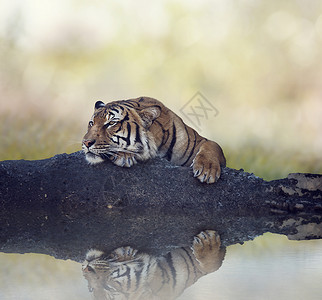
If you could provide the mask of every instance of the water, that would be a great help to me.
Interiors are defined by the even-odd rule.
[[[228,247],[226,257],[221,269],[200,279],[191,289],[187,289],[178,300],[190,299],[188,300],[233,299],[272,299],[276,300],[297,299],[310,299],[314,300],[322,299],[322,240],[310,241],[288,241],[286,237],[272,234],[265,234],[265,235],[243,245],[236,245]]]
[[[322,299],[322,240],[310,241],[288,241],[286,237],[272,234],[267,234],[243,245],[234,245],[227,248],[226,256],[220,269],[201,278],[193,285],[184,291],[178,300],[243,299],[272,299],[276,300],[299,299]],[[0,259],[1,265],[0,300],[11,299],[32,300],[49,299],[61,300],[92,299],[87,287],[88,283],[82,275],[81,264],[70,261],[60,261],[48,256],[35,254],[23,255],[1,254]]]

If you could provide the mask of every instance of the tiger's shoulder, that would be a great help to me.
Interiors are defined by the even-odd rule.
[[[194,175],[202,182],[213,183],[219,179],[221,171],[221,167],[226,166],[226,160],[222,149],[218,143],[207,139],[198,134],[198,132],[186,124],[177,114],[167,107],[161,102],[155,99],[147,97],[136,98],[136,101],[143,103],[145,108],[150,107],[160,107],[160,115],[152,123],[149,129],[155,139],[158,149],[158,155],[165,158],[176,165],[187,166],[192,166]]]

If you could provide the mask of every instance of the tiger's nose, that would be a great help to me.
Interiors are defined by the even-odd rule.
[[[88,140],[83,140],[83,144],[88,148],[90,148],[95,142],[95,140],[91,139],[86,139]]]

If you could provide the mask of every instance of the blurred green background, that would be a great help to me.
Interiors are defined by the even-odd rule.
[[[242,168],[268,180],[284,177],[291,172],[322,173],[322,2],[318,0],[270,0],[162,0],[151,1],[63,0],[0,0],[0,132],[2,139],[0,146],[0,160],[15,159],[43,159],[59,153],[78,151],[96,100],[108,101],[138,97],[144,95],[159,99],[191,125],[180,110],[197,92],[201,92],[219,113],[201,121],[199,133],[218,142],[224,150],[229,168]],[[22,293],[31,293],[34,274],[41,286],[53,276],[63,285],[73,285],[66,278],[73,279],[80,270],[79,264],[71,263],[66,267],[43,256],[22,256],[1,254],[3,277],[0,293],[6,289],[8,299],[18,299],[14,295],[16,282],[28,282]],[[57,296],[57,288],[49,286],[55,299],[73,299],[73,295]],[[30,299],[43,299],[41,290],[33,290],[39,297],[32,295]],[[87,290],[84,281],[78,292]],[[63,269],[66,274],[65,280],[60,276]]]
[[[238,0],[196,1],[191,0],[171,1],[130,1],[76,0],[72,1],[2,0],[0,4],[0,59],[1,131],[0,159],[37,159],[46,158],[58,153],[78,151],[81,147],[81,139],[84,134],[96,100],[108,101],[138,97],[144,95],[159,99],[185,119],[180,110],[199,90],[219,112],[217,116],[202,120],[199,133],[220,143],[225,151],[229,167],[242,168],[266,179],[272,179],[285,176],[291,172],[322,172],[322,2],[301,0],[295,1],[272,1]]]

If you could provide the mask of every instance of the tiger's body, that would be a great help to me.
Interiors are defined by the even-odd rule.
[[[187,288],[199,279],[199,278],[220,268],[225,255],[225,249],[220,248],[220,239],[218,234],[214,231],[207,230],[197,235],[194,239],[191,247],[184,247],[173,250],[166,255],[158,257],[149,255],[144,253],[139,253],[131,247],[122,247],[115,250],[109,255],[97,250],[91,250],[87,253],[85,262],[83,264],[83,273],[88,282],[89,289],[93,294],[95,299],[104,300],[168,300],[175,299]]]
[[[201,136],[193,129],[185,124],[182,119],[156,99],[145,97],[135,99],[116,101],[106,104],[100,101],[96,102],[93,116],[89,123],[88,130],[83,139],[83,150],[86,156],[87,161],[93,164],[99,163],[107,159],[112,160],[116,165],[121,166],[130,167],[139,161],[144,161],[153,158],[157,156],[164,157],[172,163],[176,165],[187,166],[192,166],[194,175],[202,182],[212,183],[220,178],[221,166],[225,166],[226,162],[222,149],[218,144]]]

